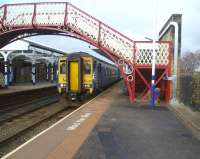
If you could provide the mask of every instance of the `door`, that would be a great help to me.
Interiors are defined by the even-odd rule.
[[[70,64],[70,70],[69,68],[70,74],[69,72],[70,78],[70,82],[69,80],[70,86],[70,91],[74,92],[78,92],[78,80],[79,82],[78,74],[79,70],[78,69],[78,62],[71,61]]]

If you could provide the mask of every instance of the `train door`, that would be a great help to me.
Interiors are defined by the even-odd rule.
[[[67,59],[67,82],[68,84],[66,90],[67,94],[71,96],[72,98],[76,98],[77,95],[81,94],[82,90],[82,60],[80,57],[70,57],[70,55]]]
[[[79,83],[77,82],[79,82],[78,78],[79,80],[78,74],[79,76],[78,72],[79,73],[78,61],[71,61],[69,65],[69,69],[70,73],[69,71],[70,80],[69,85],[70,83],[69,90],[72,92],[78,92],[78,87]]]

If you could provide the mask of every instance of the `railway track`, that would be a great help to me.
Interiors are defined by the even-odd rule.
[[[31,131],[31,135],[32,133],[32,129],[34,133],[35,132],[31,137],[38,133],[33,130],[42,124],[47,122],[48,123],[50,122],[51,124],[50,125],[57,121],[64,116],[70,113],[84,103],[90,99],[80,102],[74,102],[66,100],[66,98],[62,96],[59,96],[59,101],[55,103],[51,104],[46,105],[48,106],[38,108],[34,110],[15,116],[14,115],[12,119],[2,121],[0,124],[0,157],[1,157],[24,142],[26,141],[26,137],[22,137],[28,132]],[[48,125],[49,124],[43,124],[46,129]],[[52,123],[51,122],[53,119]]]
[[[6,121],[11,120],[16,117],[22,115],[40,108],[45,106],[56,102],[59,100],[59,96],[57,92],[56,87],[46,87],[48,88],[43,88],[35,90],[19,92],[14,93],[10,94],[5,94],[0,96],[0,124]]]
[[[57,102],[59,103],[51,104],[49,105],[28,113],[18,116],[14,118],[10,121],[6,121],[1,123],[0,126],[0,144],[3,143],[4,143],[17,135],[19,136],[21,133],[40,123],[57,114],[58,113],[59,113],[66,110],[68,111],[68,107],[70,110],[74,110],[79,104],[70,105],[70,103],[63,105],[63,102]],[[65,99],[60,99],[63,100]]]
[[[61,96],[56,94],[55,98],[56,97],[58,98],[57,102],[43,106],[37,106],[37,104],[41,105],[39,101],[43,102],[42,99],[47,100],[50,100],[51,96],[49,92],[47,97],[46,98],[41,97],[36,104],[33,99],[31,102],[35,104],[31,107],[32,110],[25,113],[20,113],[16,116],[17,115],[11,116],[13,117],[8,120],[7,119],[1,122],[0,123],[0,158],[17,147],[25,142],[34,136],[47,128],[56,122],[76,109],[83,104],[87,102],[93,98],[101,92],[97,92],[91,96],[86,98],[82,101],[78,101],[74,102],[74,101],[67,100],[66,96]],[[21,106],[23,107],[18,107],[18,109],[24,109],[25,107]],[[32,107],[38,107],[34,109]]]

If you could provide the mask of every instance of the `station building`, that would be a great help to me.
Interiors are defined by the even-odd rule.
[[[34,86],[37,82],[42,82],[47,81],[52,82],[56,81],[57,77],[57,61],[59,56],[67,55],[66,54],[66,53],[60,50],[49,47],[29,40],[26,40],[22,39],[24,40],[19,40],[9,44],[1,49],[0,50],[0,87],[8,87],[9,85],[21,83],[31,83],[31,81]]]

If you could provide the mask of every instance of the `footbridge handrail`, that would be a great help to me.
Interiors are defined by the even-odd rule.
[[[75,32],[86,39],[90,42],[100,46],[107,50],[119,58],[122,58],[131,61],[133,57],[134,47],[134,41],[116,30],[105,24],[101,21],[97,19],[73,5],[69,3],[65,2],[39,2],[37,3],[32,3],[10,4],[6,4],[0,7],[0,21],[1,23],[0,28],[1,32],[7,31],[15,29],[26,28],[32,28],[39,29],[43,28],[56,29],[64,29],[72,31],[70,32]]]

